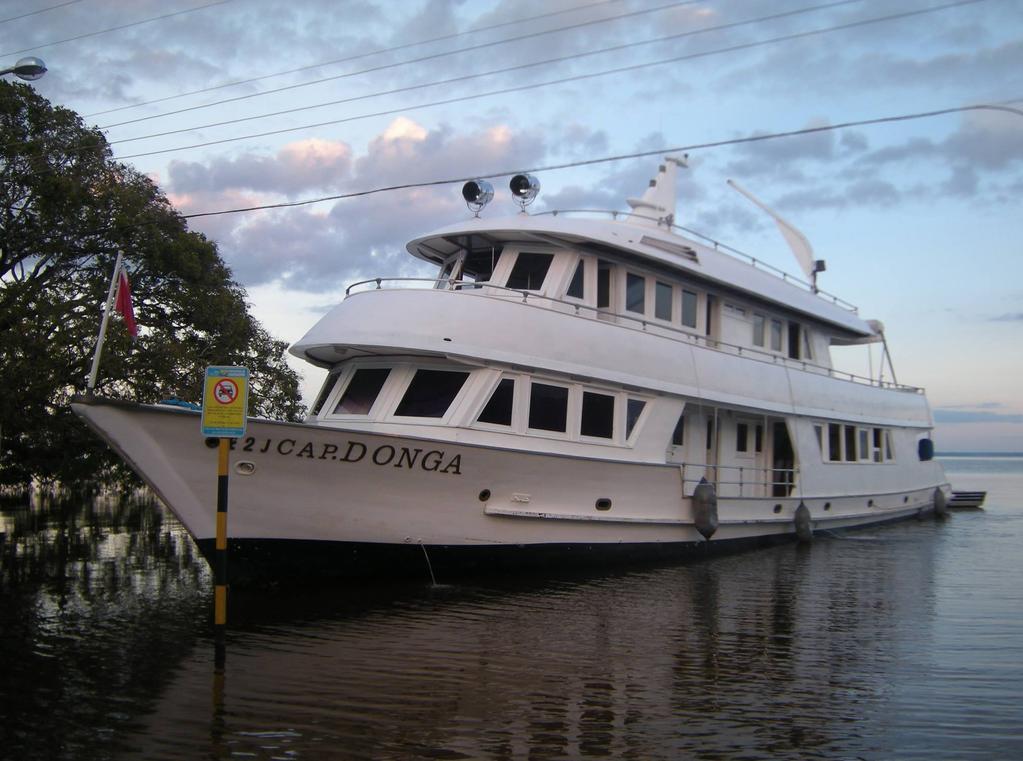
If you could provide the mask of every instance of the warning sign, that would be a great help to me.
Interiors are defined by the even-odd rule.
[[[202,435],[208,437],[218,437],[237,438],[244,435],[247,415],[247,396],[249,371],[246,367],[223,366],[214,366],[206,369],[202,411]]]

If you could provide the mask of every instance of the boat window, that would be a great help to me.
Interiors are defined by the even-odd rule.
[[[501,249],[495,247],[485,248],[475,249],[467,253],[462,270],[462,279],[478,282],[489,282],[501,256]]]
[[[763,314],[754,313],[753,318],[753,346],[765,347],[765,327],[766,319]]]
[[[567,432],[567,411],[569,388],[539,383],[532,383],[530,390],[530,404],[528,426],[533,429],[562,432]]]
[[[626,280],[626,302],[625,307],[627,311],[643,314],[645,311],[645,279],[641,276],[631,273],[627,273]]]
[[[517,257],[511,273],[506,284],[506,287],[527,290],[540,290],[553,259],[553,254],[543,253],[520,252]]]
[[[829,449],[828,460],[834,462],[841,461],[841,425],[833,423],[829,423],[828,428],[828,437]]]
[[[583,393],[580,432],[581,436],[589,436],[609,439],[613,437],[613,429],[615,397],[606,394],[584,391]]]
[[[754,430],[754,446],[755,452],[759,453],[763,451],[763,425],[757,424]]]
[[[344,393],[333,410],[334,414],[353,414],[368,415],[381,389],[390,373],[390,368],[358,368],[353,374]]]
[[[845,461],[853,462],[857,460],[856,447],[856,430],[855,426],[844,425]]]
[[[598,261],[597,284],[597,308],[609,309],[611,305],[611,285],[613,264],[606,261]]]
[[[726,302],[725,307],[726,312],[737,317],[745,317],[746,313],[746,309],[742,307]]]
[[[793,322],[788,322],[788,354],[789,358],[796,359],[800,359],[800,347],[801,343],[800,336],[801,331],[799,323]]]
[[[696,293],[688,290],[682,289],[682,311],[681,320],[683,325],[688,327],[697,328],[697,305],[698,301]]]
[[[571,281],[566,292],[566,296],[580,299],[584,299],[584,281],[585,261],[580,258]]]
[[[823,442],[823,425],[814,424],[814,429],[818,445],[823,457],[824,453]]]
[[[633,429],[644,409],[646,402],[642,400],[634,399],[627,399],[626,418],[626,432],[625,434],[627,439],[632,435]]]
[[[748,425],[745,423],[736,423],[736,451],[744,453],[748,451]]]
[[[310,414],[314,416],[319,414],[327,398],[334,387],[338,377],[341,371],[339,367],[330,371],[316,400]]]
[[[869,439],[870,433],[868,429],[863,428],[858,430],[858,447],[859,459],[863,461],[869,461],[871,458],[871,452],[869,444]]]
[[[488,423],[498,425],[510,426],[512,422],[514,391],[514,378],[504,378],[500,382],[478,418],[479,422]]]
[[[443,416],[468,377],[469,372],[419,369],[416,372],[394,414],[403,417],[424,417],[439,418]]]
[[[782,351],[782,321],[773,318],[770,323],[771,350],[776,351]]]
[[[672,316],[672,306],[673,290],[671,285],[657,280],[655,290],[655,318],[663,320],[670,321]]]
[[[894,451],[892,443],[891,432],[887,430],[885,432],[885,460],[889,461],[894,459]]]
[[[672,434],[672,444],[676,446],[684,446],[685,422],[685,412],[683,411],[679,416]]]
[[[882,439],[883,429],[879,428],[873,428],[872,437],[873,448],[872,446],[873,461],[879,463],[883,461],[883,454]]]

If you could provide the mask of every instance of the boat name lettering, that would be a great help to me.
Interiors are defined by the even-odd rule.
[[[351,463],[365,461],[380,467],[388,466],[406,469],[420,468],[425,471],[461,475],[461,454],[449,455],[444,450],[425,450],[421,448],[387,444],[383,444],[371,449],[364,443],[357,441],[346,441],[340,444],[304,442],[292,438],[272,439],[259,439],[250,436],[240,440],[231,439],[231,448],[247,452]]]

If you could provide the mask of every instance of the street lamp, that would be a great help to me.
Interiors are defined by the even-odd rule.
[[[33,81],[42,77],[46,73],[47,68],[43,60],[39,58],[30,56],[18,60],[14,66],[0,70],[0,76],[6,75],[12,73],[19,78],[28,81]]]

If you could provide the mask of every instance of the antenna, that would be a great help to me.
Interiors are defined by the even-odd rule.
[[[809,241],[803,233],[760,200],[733,180],[729,179],[727,183],[734,189],[764,211],[773,218],[804,273],[810,281],[813,292],[817,294],[817,274],[826,270],[826,262],[822,259],[815,259],[813,249]]]

